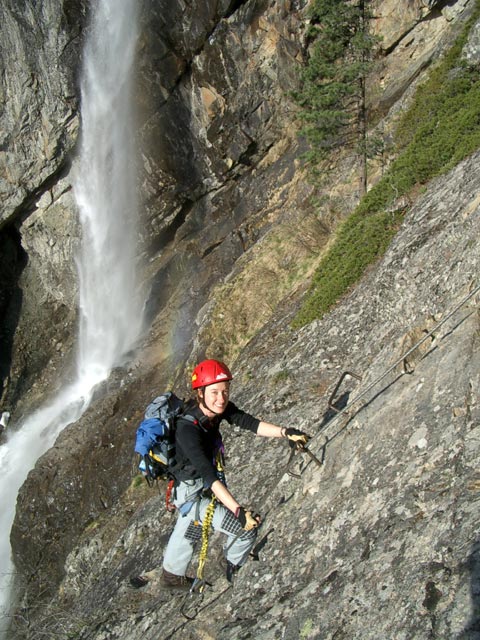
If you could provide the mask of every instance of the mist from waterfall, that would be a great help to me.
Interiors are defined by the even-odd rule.
[[[142,328],[141,308],[135,274],[137,219],[134,125],[132,102],[134,61],[137,36],[137,0],[96,0],[92,5],[92,15],[85,45],[81,92],[82,135],[80,153],[75,166],[74,189],[82,231],[81,249],[77,258],[80,321],[79,326],[76,380],[58,393],[51,403],[28,417],[15,431],[7,432],[7,441],[0,449],[0,636],[4,636],[9,622],[8,613],[11,607],[14,567],[12,562],[9,536],[14,517],[18,491],[39,457],[53,445],[58,435],[67,425],[77,421],[89,406],[96,385],[107,378],[112,368],[122,363],[138,339]]]

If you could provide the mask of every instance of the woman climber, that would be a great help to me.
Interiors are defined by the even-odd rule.
[[[259,515],[241,506],[227,488],[223,473],[222,458],[223,448],[219,425],[223,419],[242,428],[264,437],[287,438],[291,447],[307,444],[309,436],[298,429],[281,427],[262,421],[239,409],[229,399],[232,375],[226,364],[210,358],[197,365],[192,373],[192,388],[196,393],[196,397],[188,403],[183,414],[176,419],[176,453],[174,503],[178,512],[176,525],[171,535],[164,555],[162,580],[165,586],[172,588],[189,589],[194,580],[185,574],[193,554],[193,544],[201,537],[202,531],[201,523],[208,517],[214,530],[224,533],[227,537],[225,548],[227,565],[226,574],[228,580],[232,583],[234,573],[245,563],[254,544],[261,519]],[[212,516],[212,494],[215,498]]]

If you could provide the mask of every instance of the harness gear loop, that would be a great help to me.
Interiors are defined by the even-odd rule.
[[[224,468],[224,454],[223,443],[218,449],[215,456],[215,464],[217,477],[226,487],[227,485],[226,478]]]
[[[175,480],[174,479],[170,479],[167,485],[166,493],[165,495],[166,507],[167,511],[171,512],[175,511],[176,508],[171,499],[173,490],[175,484]]]

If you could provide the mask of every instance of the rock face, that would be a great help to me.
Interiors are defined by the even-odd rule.
[[[451,27],[461,15],[468,11],[472,6],[469,0],[464,0],[450,4],[442,1],[415,0],[407,3],[383,1],[376,3],[374,29],[381,38],[381,46],[386,55],[372,78],[370,90],[372,108],[383,112],[402,99],[415,80],[435,59],[438,53],[448,42]]]
[[[287,308],[252,341],[235,365],[234,401],[266,419],[304,429],[314,436],[309,446],[322,465],[298,454],[289,468],[298,478],[286,474],[287,448],[283,441],[269,441],[225,427],[229,484],[239,500],[265,514],[256,556],[240,571],[233,588],[229,588],[218,565],[219,541],[212,539],[206,577],[215,583],[203,599],[188,598],[183,612],[194,619],[181,616],[182,597],[173,598],[158,585],[163,546],[173,523],[163,507],[163,497],[153,494],[146,501],[144,489],[133,486],[108,514],[91,523],[66,561],[60,599],[36,618],[36,629],[48,629],[59,608],[70,612],[63,633],[77,629],[78,638],[134,640],[179,637],[191,639],[304,638],[476,638],[478,633],[479,553],[478,539],[479,451],[479,281],[480,253],[476,239],[480,230],[479,153],[433,184],[412,209],[383,261],[334,312],[296,333],[288,329],[285,321],[295,308]],[[362,376],[345,378],[332,401],[349,412],[335,416],[326,401],[344,369]],[[138,592],[130,587],[129,576],[146,572],[151,582]],[[403,367],[403,356],[434,328],[433,333]]]
[[[139,53],[138,102],[142,156],[139,189],[144,196],[141,249],[147,265],[142,275],[150,290],[147,310],[152,329],[128,370],[115,372],[83,419],[63,432],[53,449],[39,460],[20,493],[12,543],[25,597],[15,636],[28,638],[32,630],[64,638],[76,633],[79,639],[147,638],[292,638],[474,638],[474,611],[478,604],[478,545],[474,506],[478,493],[478,393],[478,297],[473,298],[424,345],[422,360],[417,352],[353,407],[349,419],[332,420],[325,401],[344,368],[362,374],[362,384],[347,380],[339,391],[340,401],[354,398],[444,317],[476,285],[479,187],[475,156],[428,190],[410,213],[384,261],[341,306],[323,320],[295,333],[288,325],[302,293],[294,288],[305,278],[337,220],[333,214],[319,221],[308,202],[311,192],[302,175],[289,92],[295,85],[297,68],[304,54],[305,2],[208,2],[191,4],[144,1]],[[78,132],[76,79],[86,3],[51,2],[3,3],[0,25],[10,25],[10,39],[1,39],[2,59],[26,61],[16,76],[12,60],[2,77],[4,93],[29,102],[33,114],[48,113],[4,140],[17,176],[3,185],[5,205],[0,229],[2,337],[2,377],[8,382],[1,401],[23,410],[68,367],[68,347],[74,337],[76,277],[72,266],[79,233],[71,187],[70,157]],[[173,379],[181,393],[185,378],[173,365],[207,354],[240,354],[235,364],[234,400],[264,418],[316,433],[311,449],[324,463],[321,469],[306,458],[298,480],[284,474],[285,444],[253,440],[234,430],[227,434],[231,485],[239,499],[267,514],[258,558],[243,569],[233,590],[227,589],[213,555],[208,569],[215,582],[211,603],[189,623],[178,615],[179,604],[159,590],[156,570],[172,522],[163,510],[163,499],[129,483],[133,433],[146,401]],[[461,2],[397,3],[398,13],[384,2],[378,28],[386,37],[377,108],[386,112],[445,46],[473,4]],[[224,327],[245,333],[236,348],[211,328],[221,300],[218,283],[227,302]],[[128,576],[152,570],[150,586],[136,593],[130,590]],[[13,130],[15,100],[0,115],[5,132]],[[19,25],[39,37],[38,56]],[[46,82],[30,86],[25,79],[33,68]],[[45,21],[51,26],[46,39],[33,26]],[[352,188],[347,194],[344,215],[356,198]],[[33,169],[25,148],[37,149]],[[265,328],[241,350],[258,326]],[[51,38],[59,45],[51,54]]]
[[[83,20],[83,4],[64,0],[48,0],[42,3],[28,2],[21,7],[12,0],[5,0],[0,10],[2,37],[0,46],[2,65],[2,112],[0,118],[2,150],[0,157],[1,174],[0,191],[3,206],[0,216],[0,223],[8,222],[18,210],[47,184],[55,179],[55,174],[62,170],[77,134],[77,105],[78,97],[75,84],[80,37]]]
[[[75,321],[76,279],[73,257],[78,235],[75,207],[70,192],[70,183],[66,179],[78,133],[78,93],[76,83],[85,7],[80,3],[64,0],[18,3],[6,0],[0,8],[0,53],[2,109],[0,113],[0,193],[2,204],[0,215],[0,245],[7,250],[2,252],[0,310],[0,343],[1,347],[0,382],[0,401],[14,410],[22,397],[49,362],[55,367],[61,365],[63,354],[68,351],[70,330]]]
[[[184,359],[191,350],[197,327],[193,321],[211,300],[212,282],[219,283],[236,269],[239,275],[245,267],[237,261],[274,227],[284,229],[280,237],[270,237],[265,249],[267,265],[245,277],[247,288],[264,276],[279,285],[261,288],[257,302],[262,308],[258,314],[245,314],[237,308],[225,325],[248,338],[267,320],[283,295],[308,271],[339,213],[320,221],[307,203],[311,190],[302,180],[298,165],[299,152],[289,92],[296,86],[298,65],[304,56],[306,2],[207,2],[193,5],[156,0],[142,3],[141,32],[138,44],[137,104],[141,157],[138,189],[143,200],[140,251],[147,268],[141,276],[149,292],[147,319],[165,326],[178,316],[170,343],[162,345],[162,353]],[[79,131],[78,90],[83,35],[88,13],[88,3],[51,0],[40,4],[29,0],[20,8],[9,0],[1,8],[4,109],[0,116],[3,150],[0,154],[2,209],[0,216],[0,243],[10,243],[9,259],[1,269],[2,402],[16,419],[44,394],[50,381],[68,373],[68,356],[76,329],[77,278],[74,263],[79,234],[70,167]],[[446,7],[443,2],[397,4],[397,12],[384,2],[379,6],[378,30],[385,35],[385,53],[375,86],[382,86],[382,95],[374,95],[382,109],[386,109],[442,49],[471,4],[461,0]],[[301,271],[295,273],[284,236],[293,235]],[[285,246],[276,264],[267,264],[281,242]],[[200,350],[222,348],[203,336]],[[232,355],[241,344],[226,346],[225,355]],[[416,41],[411,47],[404,39],[407,34]],[[164,310],[167,299],[176,312]],[[399,10],[408,20],[397,20]],[[356,196],[351,194],[347,211]]]
[[[275,322],[249,346],[242,369],[246,378],[249,371],[264,380],[272,380],[279,371],[287,372],[272,404],[264,401],[252,385],[241,391],[257,411],[274,412],[278,422],[295,421],[306,429],[317,421],[318,434],[310,448],[325,461],[323,472],[309,461],[299,487],[292,491],[291,481],[284,477],[277,494],[264,500],[268,506],[279,496],[294,495],[267,525],[276,541],[260,571],[251,566],[250,583],[265,603],[261,622],[266,637],[293,637],[305,630],[306,637],[474,638],[478,632],[478,532],[474,516],[478,497],[478,376],[478,252],[468,238],[480,222],[479,185],[474,176],[478,154],[457,168],[446,180],[437,181],[415,205],[382,263],[349,298],[322,322],[314,323],[298,335],[280,330]],[[362,375],[361,384],[350,378],[340,387],[337,398],[351,402],[377,380],[369,392],[351,406],[350,415],[326,424],[324,395],[344,369]],[[383,374],[441,321],[446,320],[407,371],[400,365],[382,379]],[[448,314],[476,288],[477,293],[452,316]],[[232,604],[232,613],[238,617],[245,615],[248,607]],[[288,591],[289,618],[280,599]],[[279,599],[267,613],[266,607],[272,604],[272,592]],[[233,628],[220,637],[235,637]]]

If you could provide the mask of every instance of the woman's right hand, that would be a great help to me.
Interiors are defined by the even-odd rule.
[[[242,507],[240,507],[236,516],[244,530],[249,531],[257,527],[261,524],[261,516],[251,510],[246,510]]]

